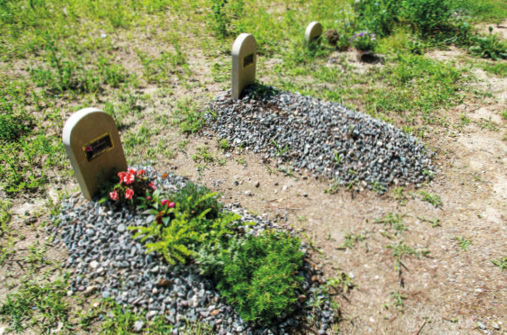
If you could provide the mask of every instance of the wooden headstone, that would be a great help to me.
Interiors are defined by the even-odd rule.
[[[86,199],[91,200],[101,183],[105,181],[115,173],[127,170],[127,164],[117,128],[112,117],[99,109],[95,108],[85,108],[73,114],[66,122],[63,131],[63,142],[83,195]]]
[[[252,34],[243,33],[238,36],[233,45],[232,50],[232,95],[233,99],[239,99],[244,88],[249,85],[255,83],[255,77],[257,58],[257,44],[255,39]]]
[[[305,33],[305,38],[306,42],[311,43],[317,39],[322,35],[323,30],[322,26],[319,22],[315,21],[312,21],[307,27]]]

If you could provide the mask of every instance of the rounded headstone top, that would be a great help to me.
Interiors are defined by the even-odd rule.
[[[248,33],[241,33],[236,39],[233,44],[232,50],[232,54],[235,55],[239,55],[245,49],[251,50],[255,50],[257,48],[257,44],[254,36]]]
[[[315,21],[312,21],[307,27],[305,33],[305,39],[307,42],[311,42],[316,38],[317,38],[322,35],[323,30],[322,26],[319,22]]]
[[[104,114],[104,118],[112,118],[112,117],[98,108],[93,107],[90,107],[79,110],[78,112],[72,114],[66,122],[63,129],[62,136],[63,143],[70,145],[71,141],[71,135],[74,128],[82,119],[91,114],[99,113]],[[113,122],[114,124],[114,119]]]

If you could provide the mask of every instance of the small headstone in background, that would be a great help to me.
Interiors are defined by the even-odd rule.
[[[307,27],[305,33],[305,40],[309,43],[311,43],[317,39],[322,35],[323,30],[322,26],[319,22],[315,21],[312,21]]]
[[[257,44],[253,35],[247,33],[243,33],[238,36],[233,45],[232,50],[232,95],[233,99],[239,99],[244,88],[249,85],[255,83],[255,77],[257,58]]]
[[[66,122],[63,131],[63,142],[83,195],[86,199],[91,200],[93,196],[97,191],[101,183],[107,180],[114,174],[118,172],[127,170],[127,164],[117,128],[112,117],[99,109],[95,108],[85,108],[73,114]]]

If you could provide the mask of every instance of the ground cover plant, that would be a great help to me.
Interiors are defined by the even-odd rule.
[[[505,255],[503,218],[505,214],[503,149],[505,145],[505,2],[496,0],[408,1],[256,1],[160,0],[152,1],[0,0],[0,227],[0,307],[3,311],[0,332],[9,332],[13,318],[21,319],[26,332],[134,333],[136,320],[145,333],[167,332],[165,323],[152,319],[148,309],[134,304],[128,309],[107,303],[96,305],[103,295],[85,283],[75,286],[71,279],[52,286],[68,252],[46,232],[68,199],[79,191],[61,141],[62,126],[71,113],[85,107],[98,106],[114,117],[130,164],[151,163],[160,172],[173,170],[222,194],[221,204],[240,204],[251,212],[265,213],[274,221],[293,229],[316,249],[312,257],[329,279],[347,275],[360,289],[335,298],[345,316],[341,323],[328,331],[394,333],[503,332],[507,321],[503,315]],[[395,185],[389,191],[378,181],[371,181],[371,191],[356,182],[341,184],[339,180],[321,180],[306,170],[296,171],[286,163],[277,165],[231,141],[224,142],[209,133],[203,134],[209,102],[230,88],[230,48],[238,33],[251,32],[259,44],[258,80],[277,89],[337,103],[390,123],[415,137],[434,153],[435,173],[422,187]],[[376,63],[358,62],[352,36],[365,31],[376,35]],[[11,306],[44,302],[45,290],[27,290],[26,281],[40,288],[51,287],[55,295],[56,308],[20,311]],[[306,48],[303,36],[307,24],[317,19],[325,27],[321,43]],[[178,203],[182,213],[184,200],[171,200],[175,207],[162,206],[161,199],[151,214],[150,225],[159,216],[167,222]],[[191,254],[181,254],[186,266],[199,259],[201,242],[195,241]],[[184,326],[187,333],[208,333],[208,329],[197,320]],[[271,145],[280,157],[286,156],[291,147],[277,139]],[[186,217],[200,227],[208,227],[209,214],[201,219]],[[343,166],[346,157],[332,153],[334,165]],[[357,186],[366,190],[360,194],[349,192]],[[246,318],[257,311],[244,310]],[[319,299],[314,300],[314,309],[319,310]],[[396,262],[402,273],[392,271]]]

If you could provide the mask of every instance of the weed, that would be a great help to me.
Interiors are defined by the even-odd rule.
[[[486,129],[492,131],[498,131],[499,127],[497,123],[493,122],[491,119],[487,119],[481,118],[479,122],[477,122],[477,125],[482,129]]]
[[[367,237],[363,235],[359,234],[355,234],[347,233],[345,235],[345,240],[343,244],[339,247],[337,248],[342,249],[348,249],[346,248],[352,249],[358,241],[359,242],[365,240]]]
[[[408,230],[408,227],[403,223],[403,219],[406,215],[405,214],[401,215],[396,213],[387,213],[383,218],[379,219],[375,219],[376,224],[377,223],[383,223],[384,225],[388,225],[396,230],[396,234],[401,233],[406,230]]]
[[[391,293],[391,297],[393,298],[393,304],[399,312],[403,311],[404,305],[404,301],[406,298],[406,296],[401,294],[399,291]]]
[[[392,249],[392,254],[395,258],[395,271],[399,271],[401,265],[405,267],[402,261],[402,259],[406,256],[412,255],[418,257],[423,256],[427,256],[430,252],[431,251],[423,250],[417,250],[409,246],[402,241],[401,241],[396,245],[388,245],[387,247],[388,249]]]
[[[192,159],[196,162],[214,163],[217,159],[213,154],[208,151],[209,150],[207,146],[201,146],[196,148],[197,152],[192,156]]]
[[[505,257],[495,260],[491,260],[491,261],[495,266],[499,267],[501,271],[503,271],[507,269],[507,257]]]
[[[352,282],[352,278],[344,272],[340,272],[337,276],[332,278],[328,279],[325,285],[326,289],[329,291],[333,290],[335,295],[336,294],[343,293],[347,294],[351,289],[355,287],[354,283]]]
[[[442,207],[443,204],[442,201],[439,196],[435,194],[433,195],[425,191],[422,190],[417,193],[421,196],[422,196],[422,200],[427,202],[431,204],[435,207],[437,208]]]
[[[467,251],[468,247],[473,244],[472,241],[472,240],[467,239],[463,236],[459,236],[454,238],[454,240],[456,240],[458,245],[463,251]]]
[[[204,117],[206,113],[198,110],[198,109],[189,98],[178,101],[176,108],[173,113],[174,121],[173,119],[173,124],[178,125],[182,132],[192,134],[197,132],[204,126],[205,122]]]
[[[396,187],[395,189],[394,187],[392,194],[394,199],[398,201],[403,205],[405,205],[407,200],[408,200],[407,196],[404,191],[403,187]]]
[[[276,155],[280,156],[284,156],[285,155],[289,152],[290,148],[289,148],[288,144],[284,144],[286,145],[283,147],[280,145],[274,140],[271,141],[271,142],[275,148],[276,152]]]
[[[219,142],[219,146],[221,150],[226,151],[230,150],[231,146],[227,139],[221,139]]]

